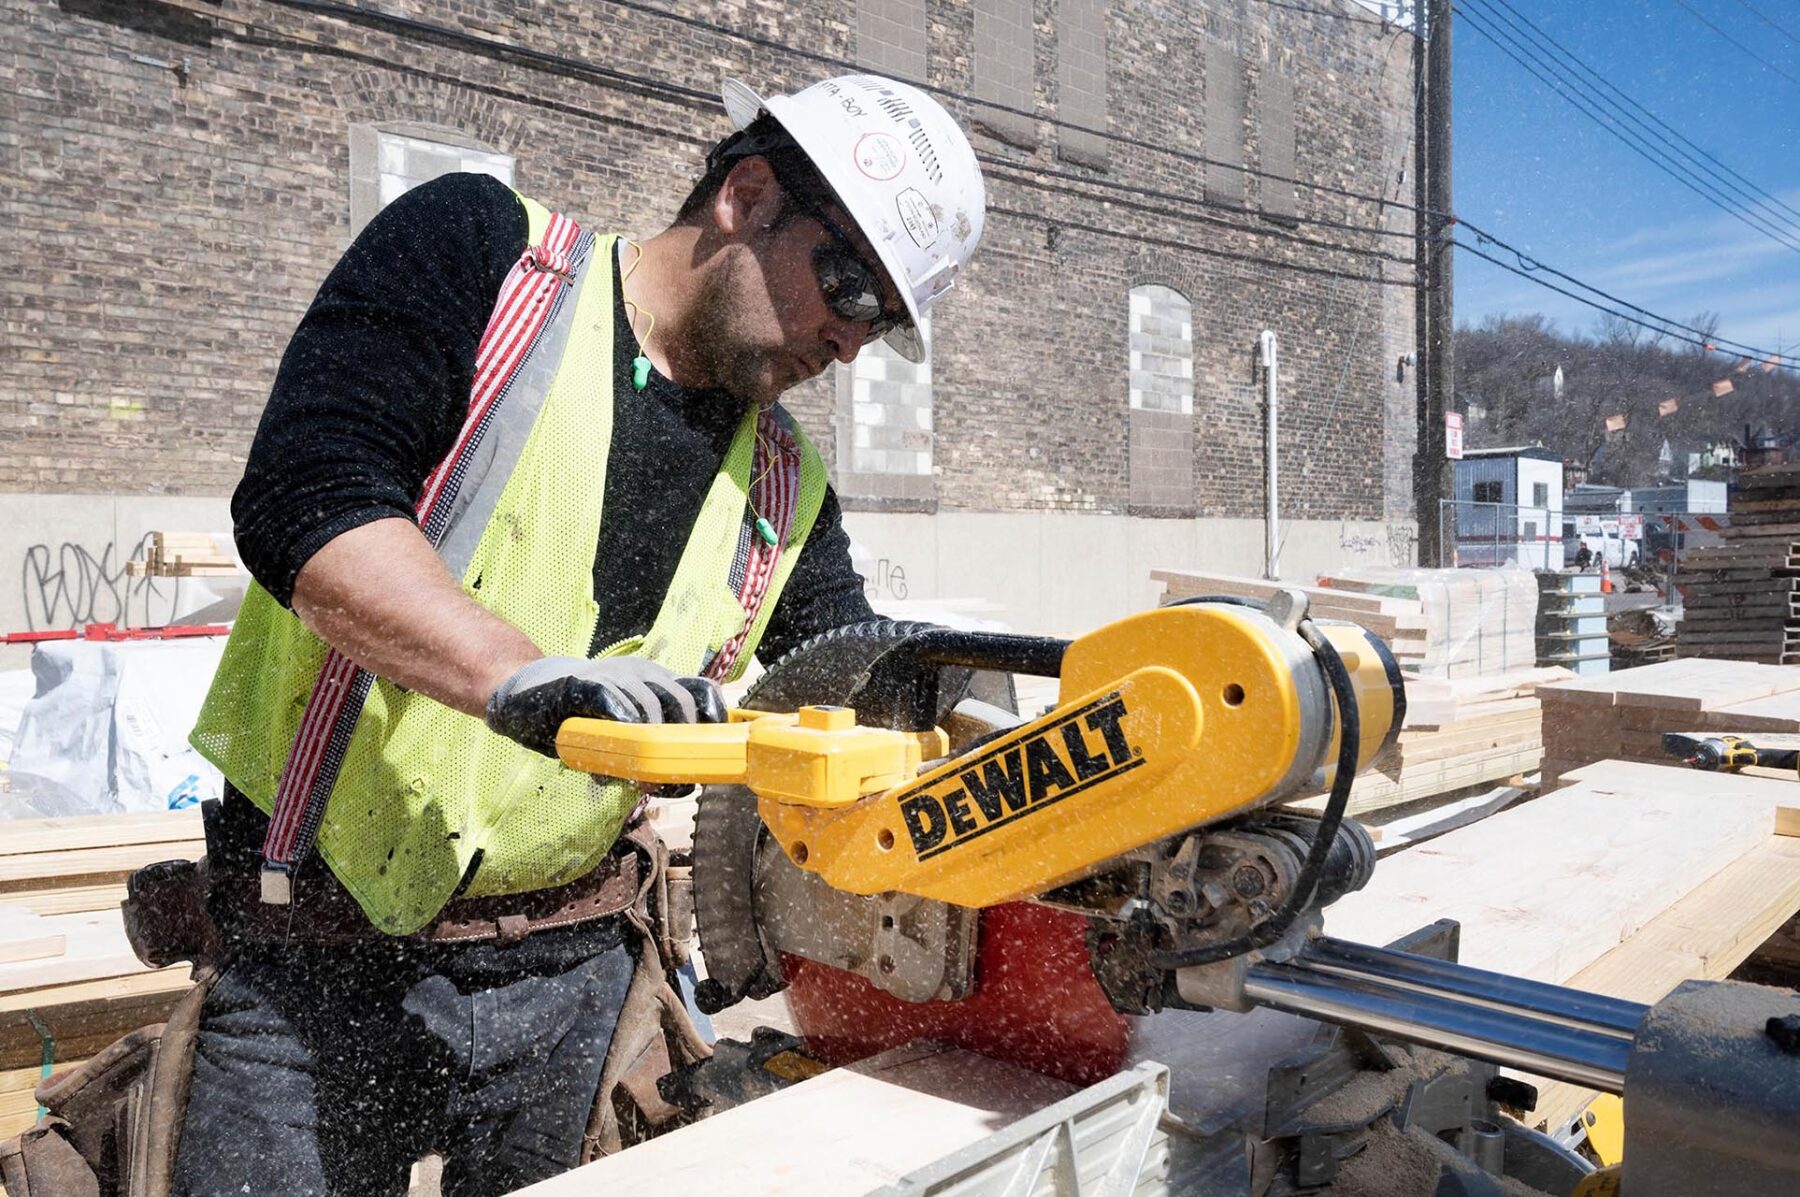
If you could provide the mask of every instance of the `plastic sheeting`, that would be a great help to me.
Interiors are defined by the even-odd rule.
[[[30,662],[35,691],[20,715],[0,793],[0,817],[44,817],[182,808],[221,794],[221,775],[186,743],[223,650],[223,637],[169,642],[56,641],[37,645]]]

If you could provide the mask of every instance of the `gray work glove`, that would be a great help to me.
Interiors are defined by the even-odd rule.
[[[525,666],[503,682],[487,702],[485,716],[489,728],[547,756],[556,757],[555,738],[562,723],[569,718],[588,717],[627,722],[722,722],[728,717],[722,694],[714,682],[698,677],[679,677],[651,660],[624,656],[592,660],[570,657],[546,657]]]

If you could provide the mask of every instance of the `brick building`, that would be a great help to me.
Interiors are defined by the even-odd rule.
[[[1286,572],[1411,558],[1412,383],[1395,366],[1413,347],[1410,212],[1357,196],[1410,197],[1412,37],[1354,0],[1276,6],[1259,0],[763,0],[680,5],[632,0],[363,0],[0,0],[0,146],[10,268],[0,272],[0,568],[25,579],[22,595],[0,588],[0,630],[112,618],[111,608],[155,601],[118,574],[145,528],[219,528],[284,342],[332,262],[381,202],[447,169],[482,169],[595,227],[648,235],[664,225],[726,123],[715,94],[724,73],[786,91],[855,63],[929,85],[970,128],[987,176],[990,212],[983,248],[937,315],[934,360],[922,367],[872,352],[789,397],[835,471],[852,532],[870,553],[870,588],[885,598],[990,597],[1022,628],[1068,631],[1147,603],[1152,565],[1261,570],[1265,412],[1252,354],[1263,328],[1281,337],[1280,443]]]

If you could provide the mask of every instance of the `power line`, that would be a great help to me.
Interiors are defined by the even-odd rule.
[[[924,81],[896,75],[892,76],[933,95],[975,107],[1037,121],[1044,121],[1061,130],[1082,133],[1116,143],[1204,165],[1218,167],[1277,182],[1413,212],[1413,205],[1387,200],[1383,196],[1295,178],[1158,144],[1108,130],[1087,126],[970,95]],[[605,0],[615,6],[854,73],[866,72],[865,65],[806,49],[635,0]],[[325,4],[326,0],[272,0],[277,3]]]
[[[1736,345],[1742,355],[1775,360],[1779,368],[1792,370],[1800,369],[1800,363],[1790,363],[1775,353],[1712,337],[1701,339],[1673,330],[1690,328],[1654,313],[1648,313],[1657,323],[1647,321],[1545,280],[1538,272],[1510,264],[1460,240],[1452,240],[1455,246],[1540,286],[1563,295],[1596,310],[1650,330],[1668,338],[1706,350],[1713,350],[1722,344]],[[1600,294],[1596,289],[1576,280],[1577,285]],[[1640,312],[1647,311],[1634,305],[1627,305]],[[1558,272],[1560,277],[1571,278]]]
[[[1675,0],[1679,5],[1723,39],[1759,63],[1800,87],[1800,79],[1764,58],[1749,47],[1738,41],[1707,17],[1692,7],[1684,0]]]
[[[1032,162],[1006,158],[978,152],[977,157],[985,163],[1017,170],[1027,170],[1040,175],[1077,182],[1130,194],[1148,196],[1186,205],[1201,205],[1239,211],[1245,210],[1230,206],[1212,204],[1205,200],[1135,184],[1129,184],[1099,175],[1057,169]],[[1273,218],[1374,235],[1412,240],[1414,232],[1314,218],[1284,216]],[[1243,226],[1230,225],[1253,232],[1263,231]]]
[[[1783,26],[1779,24],[1764,14],[1745,0],[1736,0],[1740,5],[1766,24],[1797,45],[1800,45],[1800,37],[1797,37]]]
[[[1393,23],[1384,20],[1358,16],[1344,11],[1291,2],[1291,0],[1262,0],[1262,3],[1274,8],[1290,10],[1340,20],[1350,24],[1359,24],[1382,28],[1384,30],[1394,27]]]
[[[1625,127],[1612,112],[1597,108],[1606,101],[1593,99],[1582,83],[1559,72],[1554,78],[1548,78],[1538,67],[1533,49],[1499,27],[1492,17],[1470,11],[1464,3],[1455,10],[1511,59],[1636,153],[1689,189],[1729,215],[1787,248],[1800,252],[1800,245],[1789,231],[1759,211],[1735,206],[1733,199],[1718,194],[1709,181],[1697,177],[1684,165],[1670,159],[1641,133]],[[1566,82],[1580,93],[1573,94],[1563,86]],[[1529,62],[1521,54],[1532,57],[1535,61]]]
[[[1038,181],[1014,172],[1022,165],[1008,160],[984,158],[986,176],[1034,188],[1041,191],[1068,195],[1167,218],[1189,220],[1231,230],[1333,252],[1338,252],[1411,266],[1413,259],[1375,249],[1353,246],[1304,236],[1274,227],[1261,227],[1237,223],[1208,212],[1197,202],[1161,192],[1146,193],[1189,206],[1187,211],[1145,203],[1110,195]],[[1142,189],[1113,184],[1115,190],[1127,195],[1143,193]],[[1078,176],[1066,175],[1083,182],[1092,182]]]
[[[1285,261],[1198,245],[1192,243],[1081,223],[1047,215],[1042,212],[1029,212],[990,205],[988,212],[992,214],[1039,222],[1053,227],[1133,242],[1137,244],[1180,250],[1210,257],[1268,268],[1388,286],[1414,287],[1412,280],[1390,280],[1378,275],[1364,275],[1332,268]]]
[[[1483,244],[1492,244],[1512,254],[1523,269],[1529,272],[1543,272],[1565,280],[1604,299],[1676,328],[1699,336],[1714,345],[1729,347],[1741,353],[1766,355],[1767,351],[1715,335],[1709,330],[1686,324],[1663,316],[1594,286],[1563,271],[1545,264],[1524,251],[1467,220],[1458,220],[1459,225],[1470,230]]]
[[[1558,79],[1549,78],[1513,48],[1517,43],[1503,30],[1496,32],[1485,25],[1482,19],[1466,7],[1466,3],[1457,6],[1456,10],[1508,57],[1646,160],[1695,193],[1741,222],[1769,237],[1790,250],[1800,253],[1800,243],[1794,241],[1759,213],[1743,211],[1694,181],[1687,175],[1641,144],[1645,140],[1642,135],[1622,129],[1618,121],[1596,111],[1589,101],[1568,91]]]
[[[1572,51],[1522,14],[1507,0],[1483,0],[1483,4],[1496,3],[1511,16],[1502,18],[1541,45],[1570,62],[1645,118],[1693,152],[1683,154],[1698,165],[1695,155],[1740,184],[1738,191],[1754,193],[1765,207],[1782,210],[1791,218],[1800,219],[1800,212],[1725,163],[1663,120],[1596,70]],[[1667,144],[1674,144],[1661,133],[1651,130]],[[1648,128],[1642,120],[1637,120],[1640,126]]]
[[[689,100],[717,103],[714,93],[598,65],[581,60],[369,8],[327,0],[267,0],[272,4],[429,36],[453,43],[579,73],[589,74],[652,92],[662,91]],[[1413,212],[1413,206],[1355,190],[1298,179],[1110,132],[1064,121],[1049,120],[1058,128],[1087,134],[1186,161],[1231,170],[1273,181]],[[606,0],[613,5],[833,67],[859,73],[866,69],[858,64],[650,5],[637,0]],[[924,91],[967,104],[1036,120],[1049,119],[1035,112],[1011,107],[914,80],[904,80]],[[1290,219],[1300,223],[1333,223],[1296,215]],[[1339,226],[1372,233],[1387,231],[1347,224]]]

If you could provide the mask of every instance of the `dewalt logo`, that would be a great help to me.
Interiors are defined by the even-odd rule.
[[[951,778],[900,795],[897,799],[918,860],[925,861],[1145,763],[1139,751],[1128,740],[1121,725],[1128,708],[1116,690],[1019,739],[1004,741],[981,754]]]

